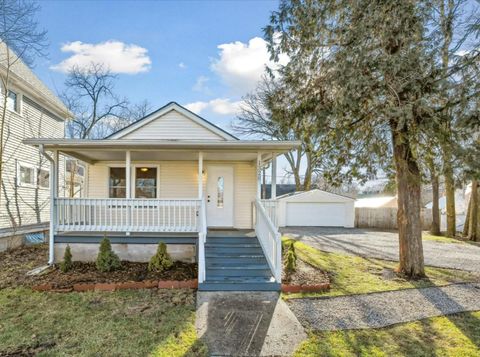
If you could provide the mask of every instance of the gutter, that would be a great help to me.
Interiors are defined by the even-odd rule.
[[[56,181],[56,163],[54,159],[50,155],[45,152],[44,145],[40,143],[39,148],[40,153],[50,162],[50,211],[49,234],[49,256],[48,265],[53,265],[55,260],[54,251],[54,235],[55,203]]]

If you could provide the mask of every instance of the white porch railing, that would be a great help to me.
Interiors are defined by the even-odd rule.
[[[120,198],[114,199],[74,198],[56,198],[55,231],[98,231],[121,232],[199,232],[199,213],[202,201],[198,199],[124,199]]]
[[[256,221],[255,228],[256,234],[275,279],[279,283],[281,283],[282,268],[281,245],[281,236],[265,209],[261,200],[257,199],[255,202]]]
[[[206,280],[206,270],[205,255],[205,251],[204,244],[206,243],[207,231],[206,208],[205,198],[202,198],[200,206],[199,215],[199,231],[198,236],[199,234],[198,247],[198,282],[201,283]]]
[[[276,228],[278,228],[278,201],[273,199],[264,199],[260,200],[265,210],[271,221]]]

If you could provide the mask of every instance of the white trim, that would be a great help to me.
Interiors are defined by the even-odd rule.
[[[221,130],[203,119],[197,115],[187,110],[181,106],[176,103],[170,103],[163,108],[151,114],[128,127],[114,134],[106,139],[118,139],[123,137],[129,134],[146,125],[152,121],[164,115],[173,110],[174,110],[185,116],[196,123],[208,130],[219,136],[225,140],[237,140],[236,138],[229,134]]]
[[[36,165],[25,162],[18,160],[16,160],[16,178],[17,186],[20,187],[37,188],[37,172],[38,168]],[[33,170],[33,184],[26,183],[22,183],[21,180],[21,176],[20,171],[21,167],[23,167],[28,168]]]

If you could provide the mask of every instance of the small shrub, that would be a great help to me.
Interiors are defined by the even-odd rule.
[[[287,273],[289,274],[293,273],[296,269],[297,263],[297,257],[294,246],[294,245],[293,241],[288,248],[287,252],[286,253],[286,261],[285,268]]]
[[[121,264],[119,257],[113,252],[109,239],[105,237],[101,242],[99,250],[99,253],[97,257],[96,264],[97,269],[102,272],[109,272],[120,268]]]
[[[65,250],[63,260],[60,264],[60,270],[64,273],[65,273],[71,270],[73,266],[72,258],[71,249],[69,245],[68,244]]]
[[[168,253],[167,252],[167,247],[165,243],[161,242],[158,245],[156,254],[151,258],[148,266],[148,270],[151,271],[161,272],[169,268],[173,265],[173,263]]]

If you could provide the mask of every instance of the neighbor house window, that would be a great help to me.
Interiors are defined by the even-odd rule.
[[[39,169],[38,172],[38,186],[42,188],[49,188],[49,170],[43,169]]]
[[[157,168],[153,167],[136,167],[135,174],[135,198],[157,198]]]
[[[123,167],[110,167],[109,188],[109,198],[126,198],[126,169]]]
[[[19,104],[18,99],[19,97],[17,93],[10,90],[8,91],[7,100],[7,109],[19,113]]]
[[[17,175],[18,185],[21,186],[30,186],[34,187],[35,185],[35,170],[36,170],[35,166],[26,164],[19,162],[17,164]]]

